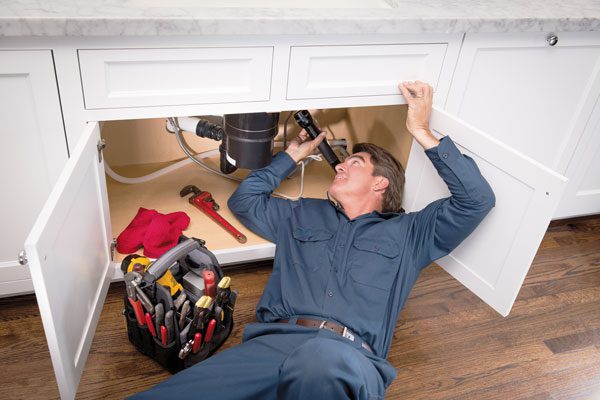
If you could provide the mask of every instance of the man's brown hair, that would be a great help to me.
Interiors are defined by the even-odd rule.
[[[358,143],[353,146],[352,153],[365,152],[369,154],[371,158],[371,162],[374,166],[373,176],[382,176],[388,179],[389,183],[388,187],[384,190],[382,209],[383,212],[399,212],[401,209],[402,198],[405,179],[405,175],[403,167],[395,157],[385,149],[371,143]]]

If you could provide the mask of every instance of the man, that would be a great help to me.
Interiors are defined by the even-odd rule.
[[[293,202],[270,196],[301,160],[313,152],[324,138],[324,133],[311,142],[303,131],[286,151],[277,155],[268,167],[252,172],[230,198],[228,206],[249,229],[277,244],[272,273],[257,308],[257,323],[246,325],[243,343],[180,373],[145,394],[148,398],[289,399],[383,399],[385,390],[397,374],[386,358],[398,315],[421,270],[433,261],[449,253],[470,234],[494,205],[494,194],[473,161],[459,152],[448,136],[439,141],[431,134],[428,125],[432,103],[432,87],[419,81],[399,85],[408,104],[407,129],[421,145],[452,193],[451,197],[435,201],[419,212],[406,214],[399,212],[404,178],[401,166],[387,151],[370,144],[356,144],[353,154],[336,167],[336,174],[328,193],[336,202],[319,199],[302,199]]]

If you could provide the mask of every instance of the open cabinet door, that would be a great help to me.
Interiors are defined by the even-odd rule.
[[[430,127],[437,136],[449,135],[463,154],[472,157],[496,194],[496,205],[474,232],[449,255],[436,261],[439,265],[503,316],[508,315],[527,273],[563,191],[567,179],[548,168],[446,112],[434,107],[430,121]],[[413,142],[406,173],[404,208],[408,211],[418,211],[434,200],[451,195],[418,143]]]
[[[112,274],[110,267],[110,223],[103,163],[100,159],[98,147],[100,133],[98,123],[89,123],[60,176],[25,243],[25,250],[61,398],[73,400],[82,374]]]

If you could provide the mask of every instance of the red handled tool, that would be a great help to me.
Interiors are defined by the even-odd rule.
[[[140,326],[143,326],[145,322],[143,309],[142,306],[141,302],[139,300],[135,300],[130,297],[129,296],[129,301],[133,308],[136,316],[137,321]]]
[[[194,337],[192,350],[193,354],[196,354],[199,350],[201,345],[202,339],[202,335],[199,331],[198,333],[196,333]]]
[[[203,277],[205,289],[205,294],[209,296],[214,298],[216,295],[215,279],[215,275],[214,272],[208,269],[205,269],[201,272],[203,272]]]
[[[126,288],[128,299],[134,311],[137,321],[140,326],[143,326],[145,322],[144,313],[141,301],[137,298],[137,294],[135,286],[134,287],[133,280],[136,278],[131,274],[125,274],[125,280]]]
[[[148,328],[153,337],[156,337],[156,332],[150,313],[145,313],[145,321]]]
[[[160,328],[161,338],[161,342],[163,346],[166,346],[167,344],[167,329],[165,325],[162,325]]]
[[[208,325],[208,327],[206,331],[205,340],[204,338],[205,343],[210,341],[212,338],[213,334],[215,330],[216,324],[216,320],[212,318]]]
[[[245,243],[247,240],[246,236],[241,233],[223,218],[217,211],[219,207],[212,197],[210,193],[206,191],[202,191],[194,185],[187,185],[180,192],[180,196],[183,197],[191,193],[195,194],[189,198],[189,203],[193,205],[202,211],[219,224],[237,239],[241,243]]]

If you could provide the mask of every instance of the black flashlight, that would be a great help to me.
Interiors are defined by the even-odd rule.
[[[312,116],[308,110],[301,110],[294,113],[294,118],[299,126],[304,129],[313,140],[321,133],[320,129],[316,125],[312,117]],[[325,139],[319,144],[318,148],[327,161],[335,171],[335,166],[340,163],[340,161],[328,143],[326,139]]]

